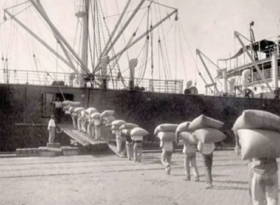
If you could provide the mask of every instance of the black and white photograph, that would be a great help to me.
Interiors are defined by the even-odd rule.
[[[280,192],[279,186],[280,138],[280,0],[0,0],[0,205],[198,205],[278,205]]]

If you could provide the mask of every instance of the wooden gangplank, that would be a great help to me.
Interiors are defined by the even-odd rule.
[[[80,132],[81,131],[74,129],[72,126],[65,124],[61,125],[59,125],[61,129],[66,134],[72,139],[76,141],[81,145],[83,146],[94,145],[103,144],[107,144],[107,142],[103,140],[96,140],[91,138],[84,133]]]

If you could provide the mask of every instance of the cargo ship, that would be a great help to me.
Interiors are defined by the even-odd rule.
[[[209,71],[201,51],[197,52],[209,76],[210,84],[200,75],[205,81],[206,94],[199,94],[197,88],[190,83],[184,88],[183,80],[171,79],[155,79],[155,62],[160,60],[148,56],[154,56],[156,51],[153,47],[153,41],[158,43],[158,55],[166,59],[162,46],[164,39],[156,38],[155,31],[167,21],[171,19],[178,20],[178,9],[154,1],[140,0],[136,2],[127,1],[112,28],[108,30],[107,38],[101,43],[101,31],[97,34],[90,34],[89,31],[96,30],[102,19],[107,19],[100,12],[100,1],[83,0],[78,2],[76,13],[79,23],[82,27],[80,38],[82,43],[78,53],[69,43],[51,20],[40,1],[29,0],[4,10],[4,15],[5,22],[12,21],[24,30],[68,68],[70,72],[63,72],[39,71],[35,53],[33,57],[37,70],[30,70],[10,69],[8,58],[2,57],[3,66],[0,87],[1,98],[0,103],[0,142],[0,151],[13,151],[17,148],[40,146],[46,143],[47,139],[46,123],[53,112],[53,102],[66,100],[79,101],[83,107],[95,107],[100,111],[111,109],[115,111],[115,117],[137,124],[152,133],[154,128],[161,123],[179,123],[183,121],[190,120],[202,114],[218,119],[225,122],[224,131],[228,136],[225,142],[230,145],[235,142],[231,130],[232,124],[244,109],[263,109],[280,115],[278,90],[279,50],[279,41],[272,41],[266,40],[252,41],[245,45],[237,31],[236,35],[242,47],[237,55],[221,61],[225,62],[246,53],[250,61],[243,65],[238,64],[235,68],[218,68],[218,77],[213,78]],[[46,42],[41,36],[30,29],[18,16],[29,9],[33,9],[47,25],[59,47],[60,53]],[[122,71],[120,61],[126,51],[136,46],[142,40],[145,46],[135,49],[145,51],[142,57],[144,61],[140,68],[137,58],[126,59],[126,77]],[[146,10],[145,17],[147,24],[143,33],[138,32],[138,27],[135,22],[136,14],[141,10]],[[151,20],[151,10],[158,14],[158,10],[151,9],[154,5],[165,8],[167,14],[157,20]],[[145,139],[144,147],[159,145],[154,136],[150,135]],[[118,44],[127,28],[130,38]],[[150,78],[144,78],[148,64],[151,69],[149,74]],[[63,122],[71,123],[66,115],[61,117]],[[138,17],[138,25],[144,24],[142,18]],[[67,136],[63,136],[60,140],[68,140]],[[137,27],[126,28],[131,24]],[[164,76],[170,75],[165,71]]]

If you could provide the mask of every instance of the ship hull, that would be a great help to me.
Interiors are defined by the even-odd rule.
[[[94,106],[100,111],[107,109],[111,109],[115,110],[117,119],[123,119],[129,122],[136,123],[142,127],[153,133],[154,128],[161,123],[179,123],[187,120],[191,120],[202,113],[225,122],[225,126],[224,131],[228,134],[227,143],[233,145],[234,139],[231,129],[234,122],[244,109],[263,109],[280,115],[279,100],[273,99],[242,98],[230,97],[224,97],[197,95],[169,94],[122,90],[108,90],[88,88],[80,88],[49,86],[43,86],[4,84],[0,84],[1,101],[0,102],[0,115],[1,119],[0,126],[0,134],[1,140],[0,147],[0,151],[13,151],[17,148],[39,146],[45,144],[47,140],[46,126],[35,126],[39,124],[46,124],[52,111],[52,106],[51,101],[57,97],[62,98],[61,92],[67,99],[81,102],[82,106],[87,107]],[[151,134],[145,141],[152,142],[156,140]],[[26,124],[28,126],[21,126]]]

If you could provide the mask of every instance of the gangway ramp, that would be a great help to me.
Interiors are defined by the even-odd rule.
[[[91,138],[87,135],[86,134],[81,132],[78,130],[74,129],[71,125],[65,124],[61,124],[59,125],[62,131],[72,139],[74,140],[80,145],[84,147],[88,147],[90,146],[97,150],[102,150],[106,148],[106,149],[108,148],[107,143],[105,140],[96,140]]]

